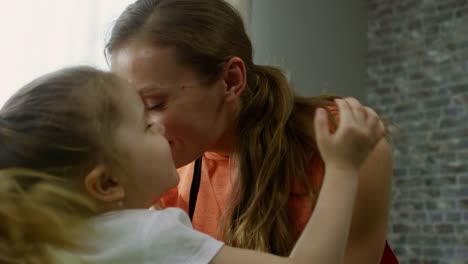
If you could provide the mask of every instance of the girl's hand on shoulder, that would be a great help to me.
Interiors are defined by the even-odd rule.
[[[372,109],[362,106],[355,98],[347,98],[343,99],[335,99],[339,112],[340,121],[337,130],[333,133],[329,131],[327,112],[323,109],[317,109],[315,115],[314,121],[317,145],[324,161],[326,165],[346,170],[358,170],[376,145],[386,133],[383,123],[378,116]]]

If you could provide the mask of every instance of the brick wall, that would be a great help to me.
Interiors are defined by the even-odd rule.
[[[408,263],[468,263],[468,0],[369,0],[368,33],[368,66],[367,70],[368,96],[368,103],[383,116],[389,119],[400,128],[394,135],[393,139],[395,166],[394,172],[393,201],[389,230],[389,240],[403,264]]]

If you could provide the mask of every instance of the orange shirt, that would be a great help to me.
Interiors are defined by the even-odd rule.
[[[198,196],[192,222],[193,227],[211,236],[221,240],[222,238],[217,236],[217,228],[220,223],[223,214],[228,205],[232,189],[232,181],[236,174],[234,161],[231,161],[231,171],[229,174],[229,158],[212,152],[208,152],[203,155],[200,185]],[[193,175],[194,166],[194,162],[179,169],[180,181],[177,188],[171,190],[161,198],[162,207],[178,207],[188,212],[188,206],[190,189]],[[304,228],[312,212],[310,202],[307,196],[303,195],[304,191],[299,184],[295,184],[292,189],[291,196],[288,202],[291,218],[297,226],[297,237]],[[322,181],[324,173],[324,167],[323,162],[319,159],[313,160],[313,171],[310,178],[314,190],[318,190]]]
[[[223,156],[210,152],[206,152],[203,157],[202,164],[200,186],[194,214],[192,222],[193,228],[220,240],[223,238],[217,235],[217,230],[218,226],[222,220],[221,218],[228,205],[232,190],[232,182],[236,174],[236,168],[234,160],[230,161],[228,157]],[[193,162],[177,170],[180,176],[180,181],[177,188],[171,190],[161,198],[161,203],[163,207],[178,207],[188,212],[188,206],[190,190],[194,168],[194,162]],[[297,183],[293,185],[288,203],[290,218],[296,227],[296,237],[298,237],[304,228],[312,212],[312,207],[307,195],[302,195],[305,189]],[[311,162],[311,171],[309,178],[312,188],[315,192],[320,189],[324,175],[324,164],[320,157],[317,155]],[[397,259],[387,243],[386,243],[382,258],[381,263],[390,264],[398,263]],[[331,109],[336,118],[338,116],[336,109]]]
[[[229,174],[229,158],[215,153],[208,152],[203,155],[201,173],[200,186],[194,214],[192,221],[193,228],[221,240],[217,235],[217,228],[225,209],[227,208],[232,189],[232,181],[230,176],[234,177],[235,173],[234,164],[231,164],[231,171]],[[173,189],[160,199],[162,207],[178,207],[188,212],[188,206],[190,190],[194,168],[194,162],[178,169],[180,180],[177,188]]]

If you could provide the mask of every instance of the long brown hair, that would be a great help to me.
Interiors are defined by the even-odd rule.
[[[115,23],[105,50],[108,57],[125,45],[137,40],[146,42],[159,47],[170,47],[175,49],[178,61],[190,67],[197,72],[203,80],[212,81],[220,77],[224,62],[234,56],[240,57],[245,63],[247,75],[247,87],[242,95],[242,107],[238,120],[237,132],[234,145],[239,167],[239,179],[234,190],[229,212],[222,231],[228,245],[265,251],[284,256],[289,254],[297,238],[293,229],[293,220],[288,212],[287,204],[294,181],[300,181],[311,198],[314,194],[307,179],[310,169],[311,159],[317,154],[312,117],[316,108],[331,105],[330,96],[307,98],[296,96],[290,87],[287,79],[280,69],[270,66],[254,65],[252,58],[252,46],[244,27],[241,17],[232,6],[221,0],[138,0],[124,11]]]
[[[87,67],[77,67],[62,70],[37,79],[21,89],[0,109],[0,237],[0,263],[51,263],[46,250],[49,246],[66,249],[77,245],[78,238],[71,227],[75,224],[81,223],[89,217],[97,213],[97,206],[83,196],[82,178],[90,169],[99,164],[108,164],[113,166],[120,162],[118,153],[113,149],[112,135],[120,115],[114,87],[123,84],[113,75]]]

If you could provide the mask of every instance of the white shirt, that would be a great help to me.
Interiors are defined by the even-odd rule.
[[[85,244],[96,250],[85,253],[70,254],[61,252],[56,255],[64,263],[72,263],[73,258],[85,263],[102,264],[148,264],[152,263],[165,264],[185,263],[194,264],[209,263],[222,247],[223,243],[193,229],[186,213],[179,208],[170,208],[162,210],[123,210],[104,214],[95,218],[90,222],[97,233]]]

